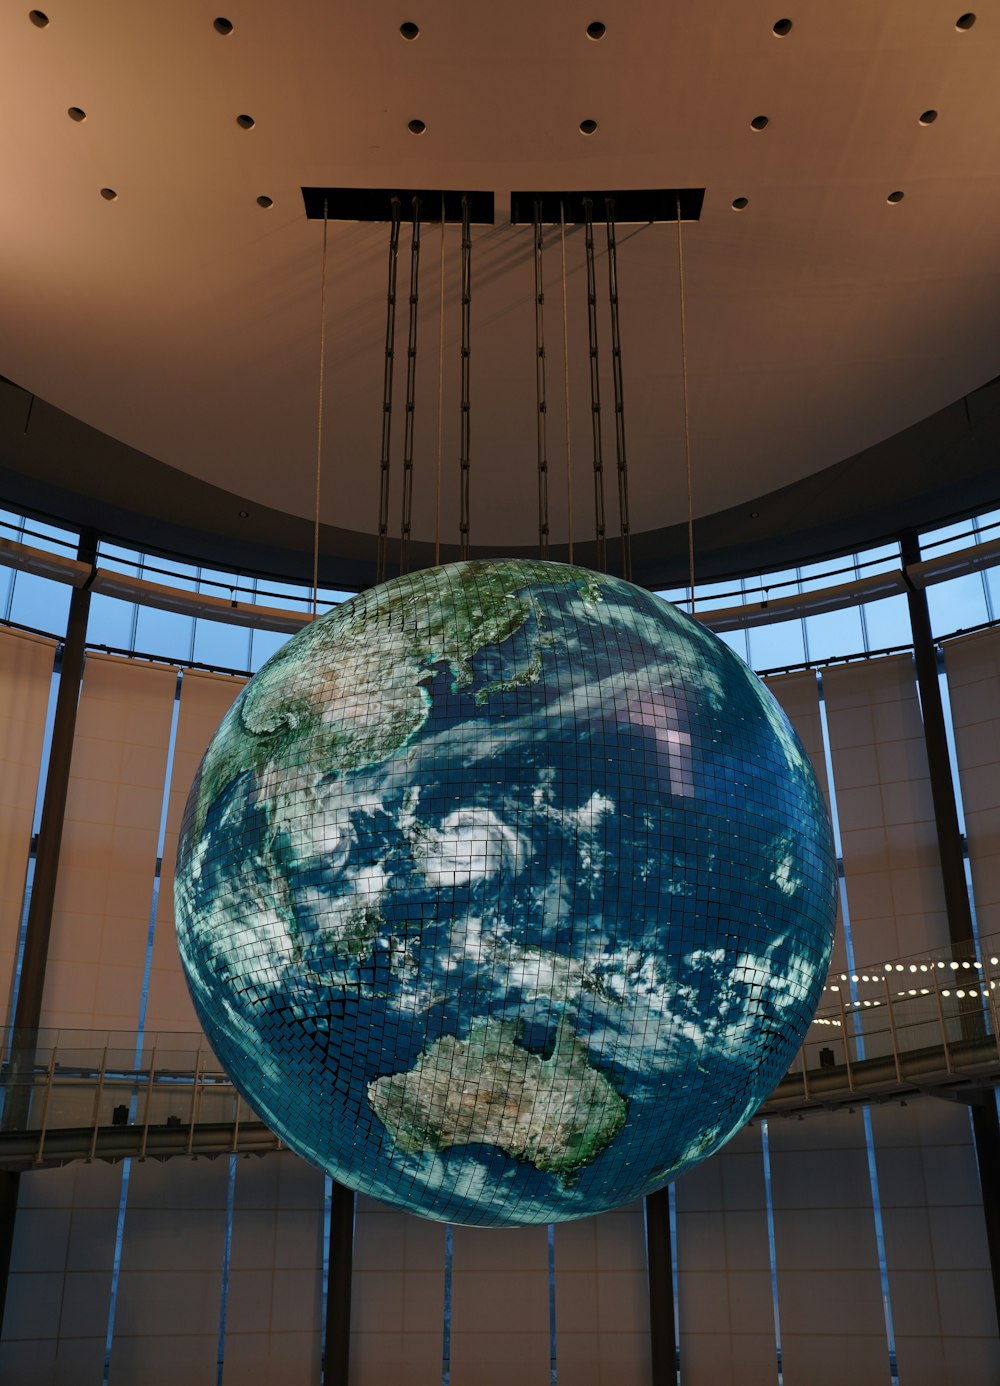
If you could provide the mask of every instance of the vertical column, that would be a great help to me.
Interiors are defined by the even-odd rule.
[[[978,924],[981,935],[1000,934],[1000,834],[997,830],[1000,805],[1000,628],[992,628],[946,642],[943,647],[963,804],[968,855],[972,878]]]
[[[69,780],[90,603],[89,584],[72,591],[60,669],[60,676],[36,858],[34,879],[23,954],[19,992],[14,1022],[16,1031],[29,1032],[37,1030],[40,1020]],[[86,530],[80,536],[77,557],[82,562],[95,564],[97,548],[97,534]]]
[[[963,949],[968,957],[972,955],[972,915],[965,870],[964,849],[950,760],[939,678],[938,652],[934,643],[926,591],[909,586],[908,597],[934,807],[938,852],[946,902],[950,938],[957,952]],[[1000,1330],[1000,1119],[993,1093],[989,1088],[973,1102],[973,1122],[987,1238],[989,1248],[997,1326]],[[920,550],[915,531],[908,531],[900,537],[904,565],[920,561]],[[982,1024],[980,1013],[968,1016],[971,1024]]]
[[[81,677],[83,668],[90,597],[89,584],[73,590],[61,660],[60,677],[36,857],[34,879],[23,952],[18,997],[14,1017],[14,1047],[20,1052],[11,1068],[13,1078],[22,1066],[31,1067],[34,1036],[40,1021],[57,876]],[[0,1253],[12,1245],[13,1228],[6,1219],[13,1217],[17,1202],[17,1175],[6,1176],[0,1214],[5,1220],[0,1229]],[[97,534],[88,530],[81,534],[76,557],[92,566],[96,560]],[[0,1256],[0,1325],[4,1317],[10,1267],[9,1257]],[[18,1102],[9,1102],[4,1107],[3,1124],[23,1125],[24,1113]]]
[[[971,911],[965,875],[963,847],[950,761],[938,670],[938,652],[934,643],[926,592],[909,585],[907,594],[913,637],[914,657],[920,698],[938,849],[952,943],[969,945],[972,935]],[[920,562],[920,549],[915,532],[909,530],[900,537],[904,565]]]
[[[676,1386],[677,1347],[674,1310],[674,1284],[672,1258],[669,1187],[665,1187],[644,1199],[645,1208],[650,1327],[650,1350],[652,1373],[652,1386]]]
[[[326,1293],[325,1341],[323,1386],[348,1386],[351,1336],[351,1301],[355,1208],[355,1194],[337,1181],[332,1181]]]

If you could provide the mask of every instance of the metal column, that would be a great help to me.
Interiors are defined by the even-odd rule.
[[[677,1349],[674,1315],[674,1300],[669,1201],[669,1188],[665,1188],[645,1197],[647,1255],[652,1373],[652,1386],[677,1386]]]
[[[25,1125],[30,1093],[17,1087],[18,1076],[31,1074],[34,1066],[35,1035],[41,1018],[42,1002],[80,688],[83,669],[90,596],[89,584],[72,591],[66,634],[61,653],[59,684],[36,855],[34,876],[23,951],[9,1074],[14,1083],[4,1110],[4,1125],[9,1128]],[[18,1173],[0,1172],[0,1327],[7,1295],[19,1180]],[[80,535],[77,558],[93,566],[96,558],[97,534],[88,530]]]
[[[939,679],[938,651],[933,639],[929,608],[925,590],[906,582],[917,677],[950,939],[957,958],[974,959],[972,915],[966,875],[964,848],[953,781]],[[974,1137],[986,1227],[998,1328],[1000,1332],[1000,1125],[993,1088],[978,1093],[971,1102]],[[904,570],[921,559],[916,531],[905,531],[900,537]],[[963,1031],[982,1032],[985,1017],[974,1000],[963,1017]]]
[[[355,1196],[353,1191],[333,1180],[331,1192],[330,1225],[326,1298],[325,1345],[323,1386],[348,1386],[349,1371]]]

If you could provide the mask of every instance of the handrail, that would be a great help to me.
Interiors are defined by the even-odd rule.
[[[137,1038],[134,1033],[62,1030],[20,1032],[16,1049],[7,1047],[0,1069],[0,1168],[38,1168],[80,1159],[212,1154],[281,1149],[281,1142],[245,1103],[200,1034],[162,1032]],[[970,944],[965,948],[912,955],[922,962],[900,961],[851,974],[833,973],[828,1004],[819,1010],[791,1067],[757,1115],[803,1115],[855,1105],[936,1094],[974,1101],[984,1089],[1000,1086],[1000,1030],[997,1004],[1000,952]]]

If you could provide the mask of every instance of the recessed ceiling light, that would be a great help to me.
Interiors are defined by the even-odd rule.
[[[596,41],[601,39],[605,36],[606,30],[606,26],[603,22],[595,21],[588,24],[586,32],[589,39]]]
[[[67,113],[72,120],[76,122],[83,122],[86,118],[86,113],[83,109],[76,106],[72,106],[68,108]]]
[[[255,125],[255,119],[248,114],[244,114],[237,115],[236,122],[243,130],[251,130]]]
[[[109,187],[103,187],[100,191],[101,197],[108,201],[112,201],[117,200],[118,196],[117,192],[113,189]]]
[[[36,27],[43,28],[47,26],[50,22],[48,16],[43,12],[37,9],[34,9],[29,12],[29,19]]]
[[[918,122],[922,125],[928,125],[936,121],[938,114],[937,110],[933,109],[928,109],[921,114]]]
[[[753,129],[759,131],[764,129],[768,124],[768,116],[760,115],[753,118],[750,123]]]
[[[213,22],[213,27],[220,35],[227,36],[233,32],[234,26],[232,22],[228,18],[222,17],[217,17]]]
[[[596,132],[598,125],[597,121],[592,119],[586,119],[580,122],[579,128],[581,133],[588,136]]]
[[[734,210],[740,211],[746,208],[749,203],[749,199],[744,196],[740,196],[732,201],[731,205]]]
[[[266,195],[259,195],[256,200],[258,206],[264,209],[272,208],[273,204],[273,199]]]
[[[410,20],[400,25],[400,33],[403,38],[409,41],[415,40],[419,36],[420,30],[418,25]]]
[[[773,32],[776,36],[783,37],[787,35],[793,27],[791,18],[781,18],[773,26]]]
[[[901,202],[905,194],[901,191],[897,190],[890,193],[887,198],[887,202],[894,204]]]
[[[238,517],[242,519],[248,518],[249,512],[246,510],[238,510]]]
[[[956,22],[956,28],[960,30],[967,30],[972,28],[976,21],[976,16],[974,12],[965,12]]]
[[[413,119],[408,122],[408,130],[415,135],[420,135],[424,133],[426,129],[426,125],[424,121],[419,119]]]
[[[753,510],[750,512],[750,518],[759,518],[760,512],[757,510]]]

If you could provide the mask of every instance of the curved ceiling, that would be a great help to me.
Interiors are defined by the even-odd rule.
[[[219,34],[203,3],[140,6],[116,0],[51,5],[43,27],[9,6],[0,17],[0,153],[6,182],[0,207],[1,373],[87,425],[232,499],[233,506],[308,518],[313,513],[323,225],[303,213],[302,186],[476,188],[496,195],[497,224],[472,229],[471,533],[474,546],[529,547],[537,538],[533,230],[508,223],[511,189],[706,188],[701,219],[682,225],[694,513],[705,517],[801,483],[943,408],[997,374],[1000,288],[1000,17],[992,7],[966,29],[940,0],[789,1],[789,9],[742,0],[585,8],[571,0],[489,7],[421,0],[404,13],[378,3],[274,5],[263,0],[217,0],[233,30]],[[386,302],[387,227],[337,221],[329,226],[321,513],[329,540],[345,551],[377,526]],[[625,417],[633,532],[652,535],[686,519],[677,227],[664,222],[618,228]],[[444,338],[439,337],[441,229],[423,227],[416,383],[413,537],[458,539],[460,231],[444,231]],[[555,541],[568,533],[564,399],[568,383],[574,533],[593,534],[593,479],[583,231],[566,232],[568,369],[564,374],[559,232],[548,230],[544,247],[551,531]],[[598,229],[597,260],[608,528],[618,525],[604,242]],[[405,228],[401,243],[390,530],[399,524],[409,247]],[[442,387],[440,509],[437,500],[439,367]],[[599,42],[585,32],[595,18],[608,26]],[[416,41],[401,37],[402,20],[420,25]]]

